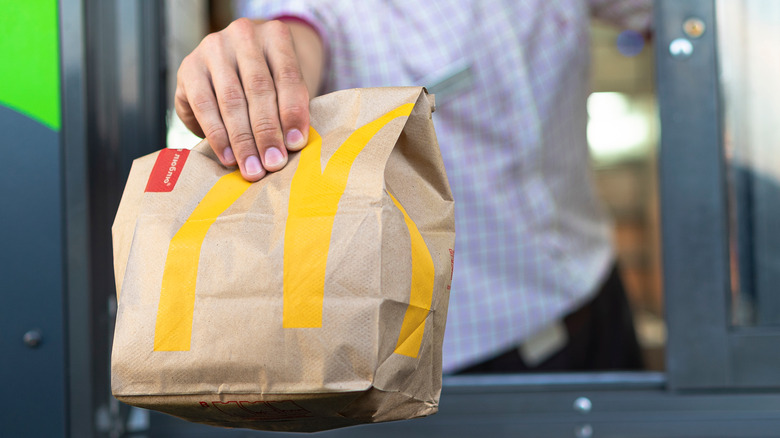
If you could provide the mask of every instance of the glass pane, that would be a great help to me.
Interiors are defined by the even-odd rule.
[[[594,180],[602,201],[612,217],[614,225],[614,242],[621,275],[633,313],[635,327],[647,370],[662,371],[665,367],[666,327],[664,317],[660,249],[660,230],[656,157],[659,132],[657,103],[654,85],[654,59],[651,47],[628,31],[594,20],[591,27],[592,79],[592,93],[587,100],[588,115],[587,136],[594,173]]]
[[[731,318],[735,326],[780,325],[780,212],[780,2],[773,0],[719,0],[717,4],[718,12],[718,38],[724,115],[724,130],[723,134],[729,177],[732,273]]]

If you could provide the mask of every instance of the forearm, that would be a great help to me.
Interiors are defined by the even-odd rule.
[[[317,32],[308,25],[297,21],[290,21],[283,20],[288,24],[292,33],[296,51],[305,83],[311,97],[320,95],[325,64],[325,58],[323,42]]]

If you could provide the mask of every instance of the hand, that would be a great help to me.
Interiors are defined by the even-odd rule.
[[[222,31],[206,36],[196,49],[184,59],[178,71],[175,98],[175,108],[182,121],[196,135],[206,138],[219,159],[226,166],[238,165],[244,178],[250,181],[260,180],[269,172],[277,171],[287,164],[288,151],[300,150],[307,144],[309,125],[309,91],[316,92],[322,67],[322,45],[315,31],[305,24],[274,21],[256,22],[243,18],[235,21]],[[304,55],[309,58],[305,61],[298,58]]]

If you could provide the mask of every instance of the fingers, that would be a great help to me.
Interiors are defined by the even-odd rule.
[[[266,44],[265,53],[272,73],[276,91],[279,115],[285,140],[286,147],[291,150],[299,150],[305,146],[307,141],[309,122],[309,95],[296,53],[290,29],[286,24],[277,21],[267,22],[264,28],[268,35],[266,41],[277,41],[274,45]]]
[[[261,155],[258,151],[250,123],[247,100],[243,87],[238,75],[236,62],[224,47],[220,46],[212,48],[207,64],[211,73],[214,90],[216,94],[219,109],[230,144],[225,147],[230,148],[235,156],[242,174],[248,181],[256,181],[266,175],[266,169],[262,164]]]
[[[176,110],[185,125],[197,135],[205,136],[222,163],[227,166],[238,165],[244,178],[250,181],[258,181],[268,172],[282,169],[288,160],[287,150],[298,150],[306,145],[309,128],[309,95],[297,57],[291,33],[287,25],[280,22],[268,22],[259,26],[246,19],[239,19],[221,32],[207,36],[193,53],[184,60],[179,70],[175,102]]]
[[[182,82],[178,81],[175,93],[174,100],[175,109],[179,117],[188,129],[198,136],[204,139],[205,135],[199,125],[191,107],[186,97],[186,93]]]
[[[230,147],[230,143],[214,91],[210,75],[203,62],[199,59],[193,59],[199,55],[194,53],[183,60],[178,75],[178,83],[175,102],[177,112],[186,126],[196,134],[206,138],[223,165],[230,166],[236,165],[236,159]]]
[[[246,99],[248,111],[248,122],[253,136],[257,151],[264,167],[269,171],[275,171],[281,169],[287,162],[287,153],[284,142],[277,104],[277,95],[274,81],[260,44],[260,36],[256,37],[253,28],[248,28],[239,21],[232,24],[232,31],[238,36],[235,40],[236,46],[237,65]]]

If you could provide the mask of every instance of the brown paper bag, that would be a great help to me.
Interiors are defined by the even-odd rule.
[[[436,413],[441,386],[441,351],[453,262],[454,229],[453,202],[431,120],[432,100],[422,88],[349,89],[312,100],[310,144],[300,153],[291,153],[288,166],[256,183],[245,182],[237,171],[223,167],[204,141],[191,151],[166,149],[134,161],[113,228],[115,268],[119,303],[112,357],[112,392],[120,401],[211,425],[273,430],[314,431],[356,424],[418,417]]]

